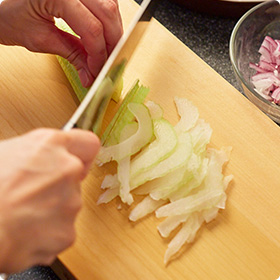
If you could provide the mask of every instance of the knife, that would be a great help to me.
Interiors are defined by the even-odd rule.
[[[117,84],[123,73],[127,62],[135,49],[146,29],[154,13],[158,0],[143,0],[129,26],[122,36],[109,57],[85,97],[68,122],[64,125],[63,130],[67,131],[73,128],[78,128],[87,130],[91,130],[99,136],[103,119],[108,105]]]

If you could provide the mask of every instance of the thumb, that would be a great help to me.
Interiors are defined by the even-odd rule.
[[[96,156],[99,150],[100,146],[100,141],[98,137],[92,132],[79,129],[73,129],[69,131],[63,132],[66,137],[66,141],[65,146],[68,151],[72,154],[79,158],[84,164],[86,169],[90,169],[89,168],[93,160]]]

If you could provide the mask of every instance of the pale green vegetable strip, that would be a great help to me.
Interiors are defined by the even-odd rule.
[[[131,212],[129,216],[129,219],[132,221],[136,221],[140,219],[153,212],[161,206],[165,204],[168,201],[160,200],[153,200],[150,196],[146,196],[141,202],[136,205],[136,206]]]
[[[230,182],[233,180],[234,176],[232,175],[227,175],[229,176],[225,176],[223,180],[224,188],[225,192]]]
[[[78,73],[74,66],[67,60],[59,56],[57,56],[57,59],[63,70],[73,89],[79,101],[81,102],[86,95],[89,89],[82,86]]]
[[[186,243],[190,243],[193,242],[196,234],[199,229],[204,221],[203,217],[202,216],[198,211],[197,213],[193,213],[194,222],[192,227],[192,231],[190,235],[186,241],[188,242]]]
[[[103,164],[112,160],[119,162],[119,161],[128,156],[130,156],[136,153],[144,146],[150,141],[153,135],[153,126],[151,118],[148,110],[146,106],[140,103],[129,103],[128,107],[130,111],[134,114],[138,122],[138,129],[136,133],[124,141],[118,144],[111,146],[105,147],[101,147],[100,151],[96,159]]]
[[[98,205],[103,203],[107,203],[109,202],[119,195],[119,187],[115,187],[117,188],[108,189],[103,193],[99,196],[97,203]]]
[[[175,255],[186,242],[190,243],[191,242],[192,242],[198,230],[201,226],[203,222],[203,220],[197,213],[196,215],[192,215],[183,225],[181,229],[168,245],[168,248],[165,254],[164,258],[164,262],[166,265],[171,258],[171,257]]]
[[[158,230],[162,237],[168,237],[173,230],[177,228],[180,224],[186,221],[190,215],[188,214],[184,214],[182,215],[172,216],[168,217],[162,222],[157,226]]]
[[[117,174],[113,175],[109,174],[105,176],[101,184],[101,189],[106,189],[110,188],[111,189],[118,187],[119,187],[119,182],[117,176]]]
[[[192,179],[194,175],[193,170],[194,161],[193,156],[189,157],[184,149],[180,149],[179,152],[182,151],[182,157],[186,156],[186,161],[182,166],[170,171],[166,175],[147,182],[136,189],[135,194],[147,194],[149,193],[152,198],[156,199],[166,199],[174,192],[179,188],[185,189],[186,184]],[[188,145],[188,142],[185,142],[186,139],[184,139],[182,134],[179,138],[179,143],[177,148],[178,150],[181,144],[183,147],[189,149],[183,145]],[[195,160],[197,159],[195,156]]]
[[[177,133],[184,132],[189,130],[194,127],[199,117],[199,113],[197,107],[194,106],[191,101],[190,101],[185,98],[183,98],[175,97],[174,99],[178,114],[179,114],[180,118],[179,122],[175,125],[175,129]]]
[[[219,151],[215,149],[208,149],[208,153],[209,161],[208,166],[207,173],[203,182],[198,192],[192,195],[188,195],[187,197],[179,199],[164,206],[158,209],[156,213],[157,217],[161,217],[165,216],[187,214],[195,211],[199,211],[203,210],[208,209],[214,206],[219,202],[221,198],[224,193],[224,183],[223,179],[222,168],[224,164],[228,159],[226,152],[223,150]]]
[[[128,110],[127,106],[133,99],[139,88],[139,81],[138,79],[126,95],[119,108],[117,112],[107,127],[101,138],[101,142],[103,146],[108,146],[117,144],[120,137],[116,137],[117,131],[116,133],[117,130],[120,135],[122,128],[119,128],[119,123],[121,119],[123,119],[125,114],[129,114],[130,116],[130,112]],[[131,122],[133,118],[133,115],[131,119],[129,122]]]
[[[141,173],[137,176],[131,179],[131,185],[132,189],[150,180],[164,176],[168,173],[175,169],[180,167],[185,164],[190,157],[192,152],[192,145],[190,137],[188,133],[180,134],[179,142],[176,147],[173,153],[166,159],[159,162],[154,167],[147,170]]]
[[[171,174],[176,176],[174,179],[167,175],[163,177],[154,180],[161,180],[162,182],[161,186],[151,191],[150,194],[151,197],[156,200],[161,199],[169,199],[170,196],[180,188],[184,189],[193,178],[193,174],[184,166],[183,168],[179,168],[169,174],[171,175]],[[166,179],[167,181],[163,180]]]
[[[82,86],[78,73],[74,66],[66,59],[60,56],[56,56],[58,61],[62,68],[64,72],[80,102],[81,102],[87,93],[89,89]],[[56,18],[55,20],[56,26],[62,30],[75,36],[78,37],[73,31],[67,24],[65,21],[60,18]]]
[[[135,118],[133,114],[128,108],[128,105],[129,104],[127,103],[123,111],[119,116],[115,125],[116,129],[109,135],[115,135],[113,136],[117,139],[119,139],[121,131],[128,123],[132,122]],[[132,97],[130,102],[128,103],[136,103],[142,104],[146,97],[149,91],[149,89],[141,85],[140,85],[136,92],[130,97]],[[112,142],[108,142],[110,143],[111,146],[112,144]],[[126,99],[125,102],[127,101]]]
[[[130,156],[128,156],[119,162],[118,161],[117,173],[117,177],[120,184],[120,186],[119,195],[123,203],[127,203],[128,205],[132,204],[134,200],[133,197],[130,192]],[[127,124],[121,132],[120,137],[120,142],[122,142],[126,140],[137,132],[138,128],[138,123],[134,122]]]
[[[150,112],[151,116],[151,118],[155,120],[155,119],[159,119],[163,118],[163,110],[161,106],[154,102],[149,100],[145,104],[148,108]]]
[[[161,161],[169,157],[172,153],[176,147],[178,141],[177,136],[173,127],[167,120],[163,119],[157,119],[153,121],[155,140],[146,147],[132,160],[130,174],[131,178],[134,178],[137,174],[141,173],[154,166]]]
[[[198,155],[204,152],[205,152],[207,144],[209,143],[212,135],[212,130],[209,124],[204,121],[205,120],[200,119],[195,127],[190,130],[190,133],[192,138],[194,149],[194,153],[198,154]]]
[[[122,129],[119,141],[118,141],[119,143],[127,139],[137,132],[138,128],[138,123],[134,121],[130,123],[129,123]]]
[[[114,145],[119,143],[120,134],[123,128],[129,123],[133,121],[134,116],[127,107],[129,103],[143,103],[149,91],[149,89],[141,85],[139,85],[139,81],[137,80],[134,85],[126,95],[119,109],[107,127],[104,133],[101,138],[101,142],[103,146],[107,146]]]
[[[226,199],[227,201],[227,196],[225,192],[224,192],[220,200],[215,206],[216,207],[221,209],[225,209]]]
[[[55,18],[55,25],[60,29],[77,37],[79,37],[70,27],[62,18]]]
[[[165,253],[164,259],[164,263],[167,264],[171,257],[176,254],[187,240],[191,234],[192,230],[193,223],[193,219],[191,216],[184,224],[180,231],[177,234],[171,241],[168,245],[168,247]]]
[[[218,150],[211,148],[210,147],[207,151],[207,156],[209,159],[208,170],[206,176],[204,180],[205,187],[209,189],[217,188],[221,188],[223,191],[225,187],[223,181],[224,175],[223,177],[222,170],[223,166],[228,160],[229,159],[227,154],[225,150],[224,149]]]
[[[214,208],[207,209],[202,211],[201,214],[206,223],[208,223],[214,219],[215,219],[218,213],[219,209],[218,207],[212,207]]]
[[[181,198],[185,197],[194,189],[200,186],[202,182],[206,175],[208,168],[208,159],[206,158],[204,158],[198,170],[194,173],[192,173],[193,175],[191,179],[184,185],[181,185],[181,188],[179,188],[169,195],[170,202],[171,201],[175,201]]]
[[[126,204],[130,205],[132,204],[134,200],[130,192],[129,176],[130,166],[130,156],[127,156],[127,157],[118,162],[118,169],[117,173],[118,175],[118,179],[120,183],[120,187],[119,192],[120,197],[123,203],[128,203]]]
[[[220,199],[223,193],[223,191],[219,189],[210,190],[204,189],[195,194],[186,197],[170,203],[160,208],[156,211],[156,215],[158,218],[163,217],[167,217],[167,216],[187,214],[197,211],[199,211],[213,207]]]
[[[139,195],[150,194],[153,196],[153,193],[159,190],[172,188],[172,189],[176,190],[178,185],[182,182],[185,176],[186,168],[186,166],[184,166],[174,170],[162,177],[157,178],[153,180],[147,182],[137,188],[136,188],[134,193]]]

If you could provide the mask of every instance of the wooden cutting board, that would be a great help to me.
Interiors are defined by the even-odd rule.
[[[230,161],[225,170],[225,174],[234,174],[234,180],[228,190],[228,201],[226,207],[213,222],[203,225],[193,244],[184,247],[179,257],[166,266],[162,262],[169,240],[162,239],[155,228],[160,222],[153,214],[136,223],[129,222],[128,217],[130,208],[125,206],[120,209],[116,200],[106,205],[96,206],[97,197],[102,193],[99,187],[105,173],[114,171],[114,165],[103,168],[93,166],[82,187],[84,206],[77,220],[77,240],[74,245],[59,256],[59,260],[78,279],[84,280],[139,279],[219,279],[223,280],[250,279],[277,279],[280,275],[280,183],[279,179],[280,153],[278,146],[280,142],[280,128],[253,105],[241,94],[154,19],[126,69],[124,81],[127,90],[137,78],[150,89],[149,99],[159,103],[165,109],[165,117],[175,124],[178,119],[173,101],[174,96],[186,97],[199,108],[200,114],[213,128],[212,147],[232,146],[233,150]],[[0,46],[0,79],[0,137],[4,139],[43,126],[60,128],[72,114],[77,106],[77,101],[70,86],[54,56],[31,53],[22,48]],[[126,27],[136,7],[135,3],[128,0],[119,0]],[[107,124],[114,113],[116,107],[112,102],[105,120]]]

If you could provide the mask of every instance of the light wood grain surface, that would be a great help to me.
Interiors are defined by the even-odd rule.
[[[185,246],[178,257],[167,266],[163,265],[163,257],[169,241],[161,238],[156,228],[160,221],[151,215],[136,223],[129,222],[128,216],[131,209],[125,206],[118,210],[118,200],[105,205],[96,206],[97,197],[101,194],[100,185],[104,175],[115,170],[114,164],[99,168],[94,165],[82,186],[84,205],[76,224],[78,237],[75,244],[59,256],[60,261],[70,270],[77,279],[87,280],[98,279],[219,279],[223,280],[250,279],[277,279],[280,275],[280,184],[279,180],[280,152],[278,148],[280,141],[280,128],[253,105],[235,89],[155,20],[153,20],[126,69],[124,80],[124,85],[127,90],[137,78],[150,89],[149,99],[159,103],[165,109],[165,117],[175,124],[178,119],[173,101],[174,96],[186,97],[198,107],[200,114],[213,128],[212,147],[232,146],[233,150],[230,161],[225,170],[225,174],[234,174],[234,180],[228,190],[228,200],[226,209],[220,212],[216,220],[202,227],[193,244]],[[44,126],[60,128],[72,114],[78,105],[71,88],[54,56],[31,53],[22,48],[0,46],[0,73],[1,77],[0,90],[0,138],[4,139],[20,134],[37,127]],[[137,6],[129,0],[119,0],[126,26]],[[107,124],[114,113],[116,106],[111,102],[105,121]]]

